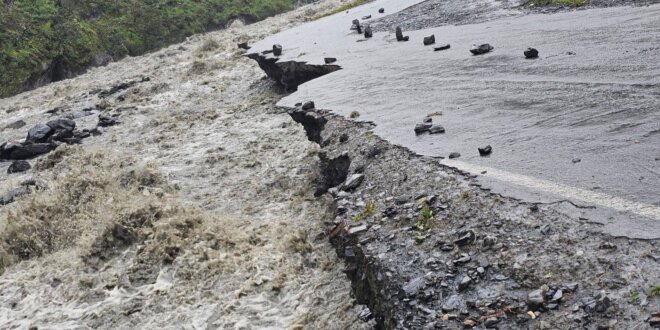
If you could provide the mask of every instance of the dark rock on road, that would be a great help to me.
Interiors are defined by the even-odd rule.
[[[489,44],[483,44],[478,46],[474,44],[470,50],[470,52],[474,55],[478,55],[485,54],[493,50],[495,48]]]
[[[429,133],[432,134],[441,134],[445,133],[445,129],[443,126],[439,125],[434,125],[429,129]]]
[[[537,50],[533,48],[528,48],[528,49],[524,51],[524,54],[525,58],[529,59],[538,58],[538,54],[539,54],[538,50]]]
[[[478,149],[480,156],[487,156],[491,154],[492,152],[492,147],[490,145],[486,145],[488,146],[482,148],[478,148]]]
[[[449,159],[453,159],[458,158],[462,155],[461,154],[457,152],[452,152],[451,154],[450,152]]]
[[[250,48],[250,47],[247,42],[243,42],[238,44],[238,48],[246,50],[249,50]]]
[[[429,123],[419,123],[415,125],[414,131],[416,134],[420,134],[429,131],[429,130],[433,125]]]
[[[440,51],[450,49],[450,44],[446,44],[442,45],[438,47],[434,47],[434,51]]]
[[[336,62],[337,60],[336,58],[328,57],[324,58],[325,65],[326,64],[330,64]]]
[[[383,8],[381,8],[377,11],[382,14],[383,13],[385,12],[385,9]]]
[[[423,43],[425,46],[430,45],[435,43],[435,36],[433,35],[425,37],[424,36]]]
[[[373,33],[370,25],[366,25],[364,33],[365,38],[369,38],[373,37]]]
[[[281,45],[277,44],[273,45],[273,55],[277,56],[281,56],[282,55],[282,51],[283,49]]]
[[[395,33],[397,41],[401,42],[402,41],[408,41],[409,39],[409,37],[407,36],[403,36],[402,29],[399,27],[397,27],[395,31]]]
[[[23,160],[19,160],[12,162],[12,164],[8,167],[7,172],[8,174],[19,173],[27,171],[32,168],[31,167],[31,166],[27,161]]]

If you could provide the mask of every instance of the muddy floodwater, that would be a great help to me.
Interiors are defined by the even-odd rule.
[[[335,57],[343,69],[301,85],[296,93],[284,98],[278,105],[289,106],[307,100],[315,100],[317,108],[328,109],[346,116],[357,110],[361,121],[376,123],[375,133],[393,143],[404,146],[419,154],[445,158],[452,152],[461,153],[460,158],[440,161],[479,176],[483,186],[499,193],[529,201],[552,202],[567,200],[579,206],[576,210],[581,216],[605,224],[606,231],[614,234],[650,238],[660,236],[660,36],[660,5],[592,9],[550,14],[521,15],[517,12],[510,12],[478,24],[450,25],[415,31],[403,31],[411,40],[397,43],[393,32],[376,32],[370,40],[350,30],[351,20],[369,15],[379,19],[378,7],[387,7],[388,2],[378,2],[352,11],[298,27],[269,37],[254,47],[265,50],[275,43],[283,44],[284,51],[279,61],[306,61],[311,64],[323,64],[323,57]],[[416,135],[412,129],[428,114],[437,112],[432,123],[444,126],[446,133]],[[472,44],[491,43],[494,51],[474,57],[469,51]],[[526,59],[522,53],[529,46],[540,51],[539,59]],[[492,145],[493,153],[481,158],[477,148]],[[422,38],[435,34],[436,45],[423,46]],[[438,51],[432,48],[450,43],[451,49]]]

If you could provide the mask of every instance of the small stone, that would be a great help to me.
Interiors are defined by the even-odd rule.
[[[425,123],[430,123],[428,124],[432,123],[432,118],[430,117],[425,117],[422,122]]]
[[[544,293],[541,289],[537,289],[537,290],[532,291],[528,294],[527,299],[527,305],[531,308],[529,309],[535,310],[542,306],[544,302]]]
[[[567,291],[571,292],[575,292],[578,288],[578,283],[574,282],[573,283],[569,283],[564,285],[564,287]]]
[[[572,158],[572,163],[575,163],[573,164],[581,162],[581,159],[579,158],[574,158],[573,160]]]
[[[488,146],[482,148],[478,148],[478,149],[480,156],[487,156],[491,154],[492,152],[492,147],[490,145],[486,145]]]
[[[504,281],[508,279],[508,277],[504,275],[500,274],[499,274],[494,277],[494,279],[497,281]]]
[[[9,174],[18,173],[28,171],[31,167],[31,166],[27,161],[23,160],[19,160],[12,162],[12,164],[8,167],[7,172]]]
[[[465,327],[469,327],[471,328],[476,326],[477,324],[477,322],[471,319],[465,319],[463,323],[463,324]]]
[[[425,286],[424,279],[423,277],[420,277],[413,279],[403,286],[402,288],[406,297],[411,297],[415,295]]]
[[[499,319],[496,317],[488,317],[484,323],[484,326],[487,328],[491,327],[498,323],[499,323]]]
[[[474,44],[470,50],[470,52],[474,55],[479,55],[487,53],[493,50],[495,48],[494,47],[488,44],[483,44],[478,46]]]
[[[471,284],[472,283],[472,279],[468,276],[464,276],[460,283],[459,284],[458,289],[460,290],[464,290],[468,288]]]
[[[337,60],[336,58],[328,57],[324,58],[325,65],[326,64],[330,64],[336,62]]]
[[[468,255],[463,254],[460,258],[454,260],[453,262],[456,264],[464,264],[469,262],[470,260],[471,262],[471,257]]]
[[[450,44],[446,44],[436,47],[434,47],[434,51],[440,51],[450,49]]]
[[[355,234],[363,232],[367,230],[368,229],[366,225],[360,225],[362,226],[351,227],[348,231],[349,234]]]
[[[557,302],[561,300],[563,296],[563,291],[560,289],[555,292],[556,293],[552,296],[551,301],[553,302]]]
[[[98,126],[101,127],[106,127],[113,126],[117,124],[116,120],[110,117],[100,115],[98,119]]]
[[[350,191],[355,189],[363,182],[364,178],[364,174],[353,174],[341,185],[340,190],[345,191]]]
[[[373,37],[373,33],[370,25],[366,25],[364,33],[365,38],[369,38]]]
[[[443,126],[439,125],[434,125],[429,129],[429,133],[432,134],[441,134],[445,133],[445,129]]]
[[[283,54],[282,53],[283,47],[279,44],[274,44],[273,47],[273,53],[275,56],[279,56]]]
[[[378,11],[378,13],[382,13],[381,14],[385,12],[385,9],[384,8],[380,8]]]
[[[464,304],[463,301],[459,295],[452,295],[443,303],[442,307],[442,311],[446,313],[457,310],[463,307]]]
[[[315,109],[315,103],[312,101],[306,101],[302,106],[302,110],[308,111],[309,110]]]
[[[457,152],[452,152],[451,154],[450,152],[449,159],[453,159],[458,158],[462,155],[461,154]]]
[[[477,273],[481,275],[482,275],[486,272],[485,271],[484,267],[478,267],[477,269]]]
[[[539,53],[538,50],[537,50],[533,48],[526,48],[528,49],[524,51],[524,54],[525,58],[530,59],[537,58]]]
[[[431,36],[424,37],[423,42],[423,43],[425,46],[430,45],[435,43],[435,36],[433,35],[429,35]]]
[[[419,123],[415,126],[414,131],[416,134],[420,134],[429,131],[432,126],[432,124],[428,123]]]
[[[474,241],[476,237],[475,233],[471,230],[466,230],[468,231],[462,231],[458,233],[459,238],[454,241],[454,245],[455,244],[459,246],[464,246],[470,244]]]

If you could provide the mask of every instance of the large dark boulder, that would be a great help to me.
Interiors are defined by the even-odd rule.
[[[44,124],[37,124],[28,131],[27,137],[25,141],[27,143],[37,143],[46,142],[50,136],[54,133],[53,129],[49,126]]]
[[[30,144],[19,145],[12,148],[7,158],[11,160],[24,160],[33,158],[40,155],[48,153],[56,148],[56,144],[46,143],[28,143]]]
[[[430,45],[435,43],[435,37],[434,35],[430,35],[432,36],[424,37],[423,42],[424,45]]]
[[[50,127],[53,131],[52,140],[58,141],[65,142],[66,139],[73,137],[73,133],[76,125],[74,121],[70,119],[63,118],[61,119],[53,120],[46,123],[46,125]]]

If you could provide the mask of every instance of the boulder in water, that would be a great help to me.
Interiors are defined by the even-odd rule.
[[[28,171],[31,167],[31,166],[27,161],[23,160],[19,160],[12,162],[12,164],[8,167],[7,172],[9,174],[18,173]]]

